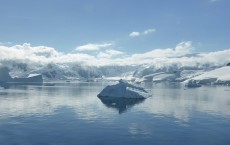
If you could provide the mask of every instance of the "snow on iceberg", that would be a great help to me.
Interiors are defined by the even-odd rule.
[[[119,80],[119,83],[114,85],[110,85],[104,88],[98,95],[99,99],[100,98],[132,98],[136,99],[134,98],[144,99],[151,96],[148,91],[141,87],[135,86],[123,80]]]

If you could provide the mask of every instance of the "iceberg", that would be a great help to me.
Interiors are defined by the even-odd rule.
[[[185,83],[185,87],[192,88],[202,87],[200,86],[202,85],[198,84],[200,83],[195,80],[191,80],[193,79],[186,81]]]
[[[6,67],[0,67],[0,81],[1,83],[6,82],[11,82],[13,80],[9,74],[9,69]]]
[[[151,96],[148,91],[141,87],[135,86],[123,80],[119,80],[119,83],[114,85],[110,85],[104,88],[98,95],[99,98],[123,98],[144,99]]]
[[[43,83],[43,79],[41,74],[31,74],[27,77],[23,78],[16,78],[18,77],[12,78],[9,74],[9,69],[6,67],[1,67],[0,70],[0,83],[9,83],[24,84],[41,84]]]

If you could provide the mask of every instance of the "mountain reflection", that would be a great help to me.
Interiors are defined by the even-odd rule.
[[[109,108],[113,108],[117,110],[118,110],[119,114],[121,114],[125,112],[126,110],[127,112],[127,109],[132,107],[137,104],[141,103],[146,99],[140,98],[122,98],[116,97],[118,98],[112,97],[98,97],[105,106]]]
[[[78,83],[74,84],[57,84],[54,86],[25,86],[21,85],[11,86],[8,89],[0,88],[0,122],[3,120],[14,117],[22,116],[26,117],[35,116],[44,116],[48,115],[51,116],[56,113],[56,111],[64,107],[71,108],[75,113],[77,118],[88,121],[97,120],[101,120],[105,122],[113,120],[117,114],[113,112],[123,113],[129,108],[133,109],[133,112],[141,112],[146,115],[155,116],[163,116],[172,117],[181,122],[189,122],[194,117],[194,113],[199,113],[208,114],[214,116],[230,118],[230,106],[229,87],[203,87],[196,89],[189,89],[185,90],[182,88],[161,84],[153,85],[152,90],[152,96],[146,100],[128,99],[99,99],[95,96],[108,84],[96,83]]]

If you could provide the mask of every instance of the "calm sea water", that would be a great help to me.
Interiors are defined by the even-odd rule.
[[[204,87],[193,89],[185,89],[178,84],[146,84],[145,87],[151,90],[153,96],[142,101],[138,100],[116,100],[108,101],[100,100],[96,95],[108,84],[104,83],[60,83],[53,86],[11,86],[7,89],[0,89],[0,145],[96,145],[190,145],[230,145],[230,87]]]

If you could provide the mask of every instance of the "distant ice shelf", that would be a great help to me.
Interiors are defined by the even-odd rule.
[[[192,78],[185,81],[184,80],[185,85],[189,85],[190,87],[190,85],[195,87],[201,85],[208,85],[210,84],[219,85],[217,84],[222,85],[230,85],[230,68],[229,66],[225,66],[225,67],[218,68],[210,71],[205,72],[202,74]]]

